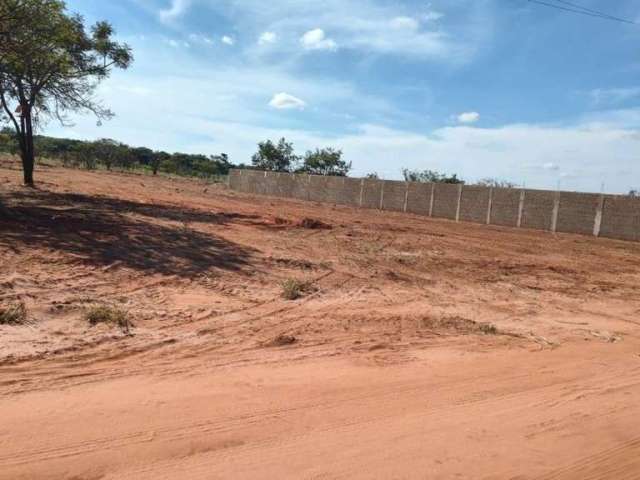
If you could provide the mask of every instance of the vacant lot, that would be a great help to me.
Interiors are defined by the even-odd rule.
[[[0,310],[22,313],[0,327],[0,479],[422,478],[636,479],[640,473],[640,244],[433,220],[415,216],[242,195],[196,181],[42,168],[38,190],[22,189],[17,165],[0,167]]]

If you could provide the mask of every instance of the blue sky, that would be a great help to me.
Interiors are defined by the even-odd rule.
[[[118,116],[98,127],[93,117],[76,117],[72,128],[49,123],[45,133],[88,139],[107,137],[156,149],[209,154],[227,152],[233,162],[248,162],[259,140],[284,136],[293,141],[297,151],[326,146],[341,148],[354,167],[353,176],[375,171],[385,178],[400,178],[402,168],[434,169],[457,174],[470,181],[493,176],[531,187],[591,191],[623,192],[640,187],[640,25],[631,25],[567,13],[522,0],[434,0],[430,2],[407,0],[269,0],[70,0],[69,9],[83,14],[89,22],[105,18],[115,25],[119,38],[133,46],[136,62],[130,70],[116,73],[100,87],[99,94]],[[581,5],[640,22],[640,3],[636,0],[574,0]]]

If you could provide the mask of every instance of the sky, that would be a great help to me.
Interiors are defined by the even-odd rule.
[[[98,88],[98,95],[117,117],[99,126],[91,116],[76,116],[69,128],[50,122],[43,133],[80,139],[112,138],[133,145],[174,152],[217,154],[225,151],[234,163],[249,163],[259,141],[284,137],[293,142],[297,153],[324,147],[340,148],[353,164],[352,177],[374,172],[387,179],[400,179],[402,168],[435,170],[460,176],[470,182],[490,176],[534,188],[621,193],[640,187],[640,1],[572,0],[576,4],[630,20],[636,24],[616,22],[551,8],[524,0],[162,0],[67,0],[69,10],[82,14],[88,22],[106,19],[114,25],[118,39],[131,45],[136,60],[129,70],[116,72]]]

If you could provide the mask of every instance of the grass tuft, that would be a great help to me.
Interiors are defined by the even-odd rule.
[[[128,334],[130,332],[131,324],[128,318],[128,313],[120,308],[103,305],[99,305],[90,308],[85,315],[85,319],[93,326],[102,323],[112,324],[118,326],[123,332]]]
[[[310,282],[301,281],[301,280],[290,278],[281,283],[282,291],[282,297],[288,300],[295,300],[303,296],[304,294],[312,292],[316,290]]]
[[[27,319],[27,311],[25,306],[23,302],[18,302],[20,303],[13,304],[6,307],[0,306],[0,325],[21,325],[25,323]]]

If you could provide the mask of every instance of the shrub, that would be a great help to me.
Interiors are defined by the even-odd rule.
[[[317,290],[310,282],[306,282],[291,278],[286,280],[281,284],[282,290],[282,295],[284,299],[290,300],[294,300],[299,298],[307,293],[313,292]]]
[[[112,307],[103,305],[95,306],[89,309],[85,314],[85,318],[89,323],[92,326],[102,323],[114,324],[121,328],[123,332],[128,333],[130,332],[131,323],[128,318],[128,313],[125,311],[116,307]]]
[[[14,304],[6,307],[0,306],[0,325],[16,325],[25,324],[27,317],[27,311],[24,303],[21,302]]]

